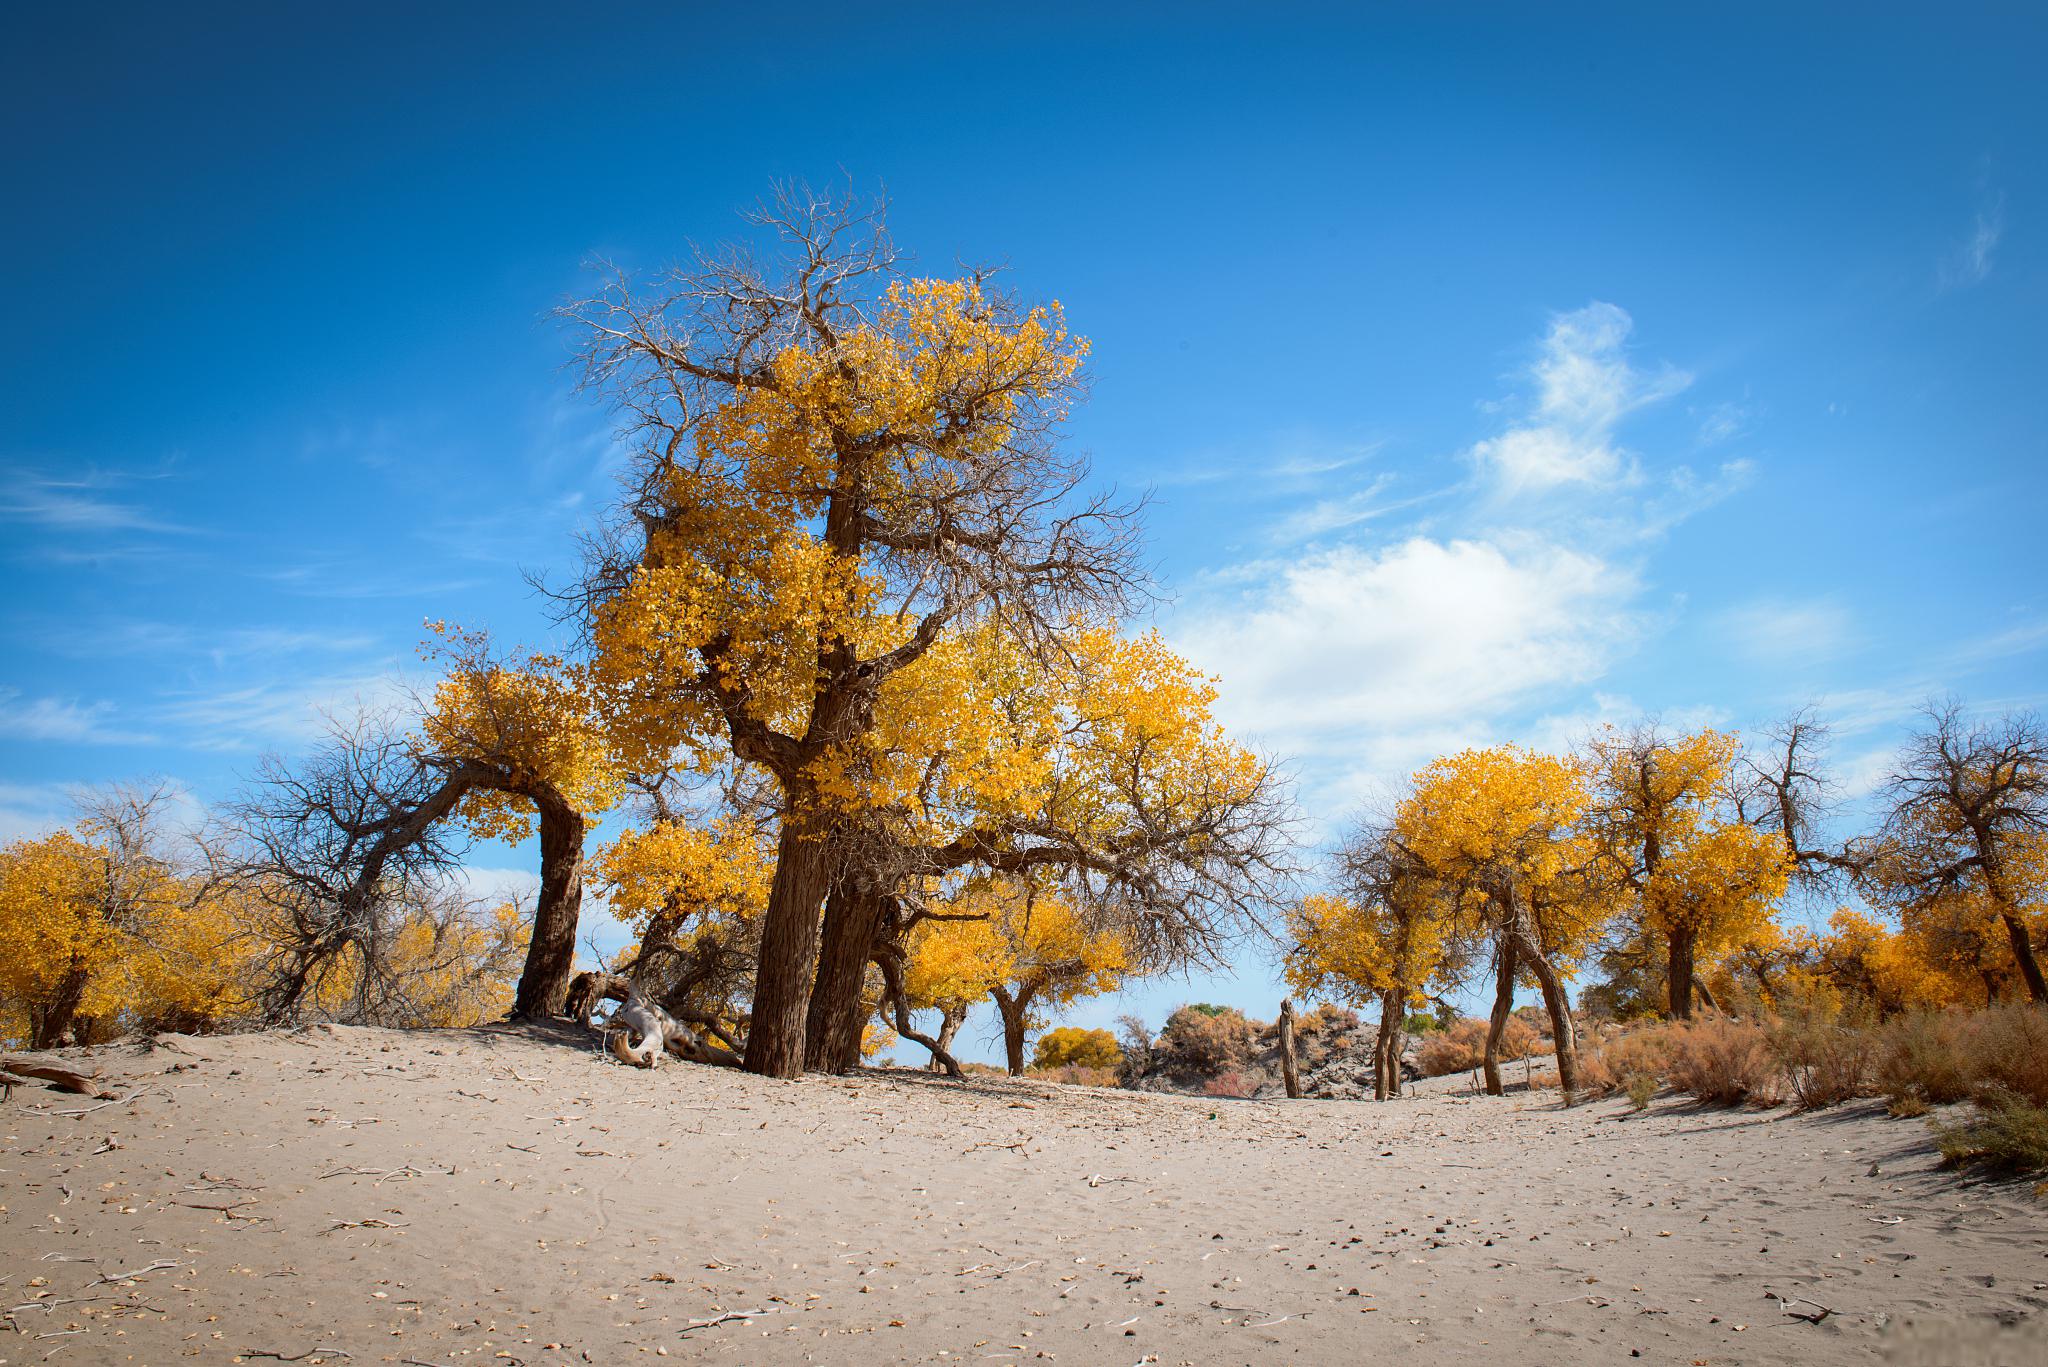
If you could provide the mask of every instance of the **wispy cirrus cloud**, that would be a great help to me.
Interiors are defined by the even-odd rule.
[[[1942,258],[1937,267],[1938,282],[1944,290],[1963,289],[1982,283],[1993,273],[1996,252],[2006,231],[2005,198],[2003,192],[1987,192],[1982,198],[1970,229]]]
[[[19,689],[0,688],[0,737],[29,741],[96,745],[151,743],[155,736],[120,724],[117,719],[119,709],[112,703],[103,701],[87,703],[65,698],[25,696]]]
[[[61,533],[141,532],[185,535],[194,529],[155,514],[146,504],[119,496],[118,492],[145,477],[92,470],[59,476],[24,467],[0,467],[0,519]]]

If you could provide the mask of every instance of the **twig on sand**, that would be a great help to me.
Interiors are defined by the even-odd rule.
[[[346,1229],[399,1229],[410,1227],[406,1224],[390,1222],[377,1218],[368,1218],[358,1221],[338,1221],[321,1233],[327,1234]]]
[[[87,1289],[104,1284],[131,1280],[154,1272],[183,1267],[184,1263],[173,1260],[157,1260],[142,1268],[108,1274],[99,1274]]]
[[[350,1166],[343,1167],[322,1175],[322,1180],[342,1175],[369,1176],[374,1178],[373,1185],[381,1185],[386,1181],[402,1181],[426,1174],[424,1170],[409,1162],[400,1166],[381,1171],[373,1169]]]
[[[754,1318],[779,1313],[779,1309],[769,1308],[738,1312],[726,1312],[710,1319],[690,1322],[679,1331],[684,1336],[696,1330],[712,1327],[735,1321],[748,1321]]]
[[[124,1097],[114,1097],[104,1093],[97,1094],[108,1098],[95,1105],[72,1109],[56,1111],[52,1114],[69,1118],[76,1118],[112,1106],[127,1104],[145,1094],[139,1090]]]
[[[1783,1313],[1787,1316],[1817,1325],[1835,1313],[1831,1308],[1811,1299],[1802,1297],[1785,1297],[1772,1293],[1766,1293],[1780,1303]],[[1814,1306],[1818,1313],[1791,1309],[1794,1304],[1801,1304]]]
[[[315,1347],[295,1355],[290,1355],[268,1350],[243,1350],[242,1355],[246,1357],[271,1359],[283,1362],[296,1362],[317,1356],[324,1357],[352,1357],[353,1355],[343,1350]]]

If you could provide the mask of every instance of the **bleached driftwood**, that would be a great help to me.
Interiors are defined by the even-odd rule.
[[[675,1042],[693,1041],[686,1029],[633,987],[623,1003],[613,1011],[606,1028],[611,1051],[619,1060],[635,1067],[654,1068]]]

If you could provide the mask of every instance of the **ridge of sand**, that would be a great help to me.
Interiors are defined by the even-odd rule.
[[[742,1363],[1253,1363],[1286,1362],[2031,1363],[2048,1362],[2048,1210],[2021,1184],[1976,1182],[1940,1171],[1927,1129],[1863,1103],[1815,1115],[1695,1110],[1668,1100],[1633,1118],[1618,1100],[1560,1110],[1553,1092],[1470,1098],[1447,1078],[1398,1103],[1223,1101],[890,1071],[789,1083],[681,1064],[652,1073],[615,1066],[569,1029],[409,1032],[318,1026],[304,1031],[124,1043],[60,1056],[99,1069],[124,1099],[113,1104],[26,1088],[0,1107],[0,1285],[18,1333],[0,1332],[0,1363],[618,1363],[659,1357]]]

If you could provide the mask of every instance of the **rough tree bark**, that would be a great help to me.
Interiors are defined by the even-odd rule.
[[[1667,995],[1669,1015],[1674,1020],[1691,1020],[1693,1012],[1693,987],[1696,976],[1697,928],[1690,925],[1671,928],[1667,942]]]
[[[815,980],[808,1001],[805,1037],[805,1066],[810,1072],[847,1073],[858,1065],[865,1014],[861,1008],[867,967],[873,953],[875,938],[884,918],[887,900],[850,878],[843,876],[827,902]]]
[[[799,1076],[804,1067],[806,1022],[810,992],[815,980],[820,940],[820,909],[832,882],[832,859],[829,841],[815,823],[786,819],[779,838],[776,868],[763,924],[745,1066],[748,1072],[787,1079]]]
[[[39,1008],[31,1005],[29,1047],[33,1050],[43,1050],[58,1046],[72,1027],[83,999],[88,974],[75,958],[48,1004]]]
[[[1024,1047],[1030,1005],[1034,994],[1027,989],[1013,996],[1006,988],[998,986],[992,993],[1003,1027],[1007,1068],[1010,1076],[1021,1076],[1025,1069]]]
[[[1483,1067],[1486,1092],[1490,1095],[1504,1095],[1499,1060],[1500,1049],[1512,1008],[1517,969],[1517,947],[1513,938],[1504,936],[1497,943],[1497,974],[1496,993],[1484,1050]]]
[[[1380,1018],[1374,1053],[1374,1099],[1383,1101],[1400,1093],[1401,1079],[1398,1061],[1398,1052],[1403,1008],[1407,994],[1404,988],[1398,986],[1382,994]]]
[[[580,919],[585,818],[556,794],[534,798],[539,809],[539,833],[541,849],[541,886],[527,958],[516,991],[512,1015],[517,1019],[546,1020],[562,1009],[574,968],[575,940]]]
[[[1299,1099],[1301,1091],[1296,1050],[1296,1018],[1292,998],[1283,1000],[1279,1020],[1279,1042],[1284,1084],[1287,1096],[1291,1099]]]

